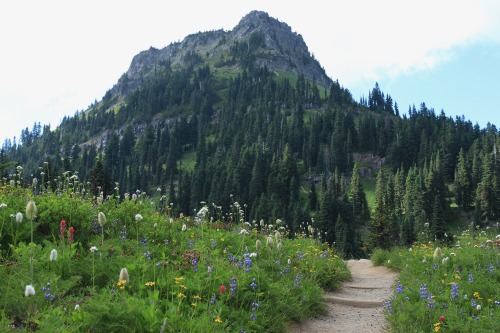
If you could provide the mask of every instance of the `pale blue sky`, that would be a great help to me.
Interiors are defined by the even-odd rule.
[[[410,75],[404,75],[391,78],[381,78],[378,82],[381,89],[392,96],[398,103],[400,111],[406,113],[409,106],[414,104],[418,110],[423,101],[428,108],[434,108],[437,115],[443,110],[447,116],[455,117],[464,115],[465,119],[484,128],[488,122],[500,127],[500,106],[497,99],[500,94],[500,44],[491,44],[475,43],[455,50],[452,58],[430,70],[419,71]],[[368,96],[368,90],[374,87],[358,87],[351,91],[356,96]]]
[[[500,1],[491,0],[433,1],[373,0],[284,2],[263,0],[247,1],[226,0],[169,2],[160,0],[90,0],[79,2],[63,0],[2,1],[0,10],[0,144],[7,137],[18,137],[23,127],[31,129],[35,121],[56,127],[63,117],[85,109],[95,100],[99,100],[127,69],[134,55],[152,46],[160,48],[196,32],[218,29],[231,30],[250,10],[262,10],[291,26],[292,30],[302,35],[310,50],[324,67],[327,74],[352,92],[357,101],[361,95],[366,95],[376,82],[398,102],[401,111],[406,111],[410,104],[420,105],[423,101],[438,112],[443,108],[448,116],[461,115],[484,128],[487,122],[500,125],[500,111],[496,100],[500,83]]]

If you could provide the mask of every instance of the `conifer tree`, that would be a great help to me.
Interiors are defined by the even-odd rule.
[[[456,171],[455,176],[455,192],[457,205],[463,210],[466,211],[470,209],[472,205],[473,201],[471,171],[468,163],[463,149],[460,149]]]
[[[370,236],[370,244],[373,248],[378,247],[376,248],[388,249],[391,245],[391,212],[386,205],[385,190],[386,184],[383,170],[379,169],[377,176],[376,187],[376,206],[374,216],[369,226]]]
[[[354,218],[355,218],[356,225],[363,225],[368,221],[370,217],[370,213],[366,195],[359,177],[359,169],[356,163],[353,168],[350,186],[349,199],[352,205]]]

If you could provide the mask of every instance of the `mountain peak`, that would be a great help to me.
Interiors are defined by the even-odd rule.
[[[302,75],[309,80],[313,80],[328,89],[332,82],[317,60],[311,55],[305,42],[300,34],[293,32],[290,26],[270,16],[266,12],[254,10],[245,15],[231,31],[216,30],[196,33],[187,36],[181,42],[173,43],[162,49],[151,48],[135,56],[127,72],[118,83],[115,91],[122,96],[139,86],[154,70],[160,63],[170,63],[172,68],[194,65],[186,59],[192,59],[194,55],[199,64],[211,59],[232,56],[232,48],[239,43],[247,44],[252,37],[258,36],[260,43],[253,51],[254,61],[257,66],[265,66],[276,72],[288,72],[297,75]],[[227,62],[229,67],[234,68],[234,62]]]

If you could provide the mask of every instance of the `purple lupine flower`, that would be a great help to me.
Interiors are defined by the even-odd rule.
[[[237,282],[236,277],[231,277],[233,278],[230,278],[231,283],[230,283],[229,287],[230,285],[230,293],[232,297],[234,297],[237,287]]]
[[[212,296],[209,303],[210,305],[214,305],[216,301],[216,297],[217,296],[213,295]]]
[[[393,309],[392,304],[390,300],[386,300],[385,302],[384,300],[384,310],[388,313],[392,313],[393,311]]]
[[[280,275],[283,276],[284,276],[285,273],[289,272],[290,268],[290,266],[286,266],[285,269],[280,270]]]
[[[124,230],[120,231],[120,235],[122,240],[126,240],[127,230],[126,232],[126,227],[124,224],[123,229]]]
[[[252,278],[252,283],[251,281],[250,287],[253,289],[251,290],[255,290],[257,286],[257,284],[255,282],[255,278]]]
[[[427,289],[427,283],[426,285],[425,283],[420,285],[420,298],[422,299],[426,299],[428,298]]]
[[[302,260],[300,259],[304,259],[306,255],[305,254],[303,251],[299,251],[296,255],[297,259]]]
[[[247,253],[245,253],[244,256],[244,264],[245,272],[250,272],[252,267],[252,260],[250,259],[250,255]]]
[[[403,293],[403,289],[404,289],[402,285],[398,285],[396,289],[397,293]]]
[[[193,259],[191,263],[195,272],[198,272],[198,261],[195,257],[195,259]]]
[[[46,286],[42,288],[42,290],[44,293],[44,298],[47,299],[51,300],[55,298],[55,297],[52,293],[51,295],[50,283],[48,282]]]
[[[257,315],[255,312],[259,306],[259,303],[253,302],[251,304],[251,309],[252,313],[250,315],[250,319],[254,321],[255,319],[256,321]]]
[[[455,283],[454,282],[451,286],[451,290],[452,298],[456,299],[460,297],[459,296],[458,292],[459,288],[457,284]]]
[[[301,283],[302,275],[299,273],[298,275],[297,273],[294,284],[294,288],[298,288],[299,287]]]

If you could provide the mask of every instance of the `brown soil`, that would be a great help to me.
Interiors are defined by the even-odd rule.
[[[383,313],[383,305],[385,300],[389,299],[392,293],[391,288],[398,274],[382,266],[374,266],[370,260],[366,259],[360,260],[349,260],[347,263],[352,275],[352,281],[342,283],[340,290],[333,292],[325,292],[325,299],[327,305],[328,313],[323,316],[311,319],[303,323],[290,325],[289,332],[296,333],[369,332],[387,332],[388,324]]]

